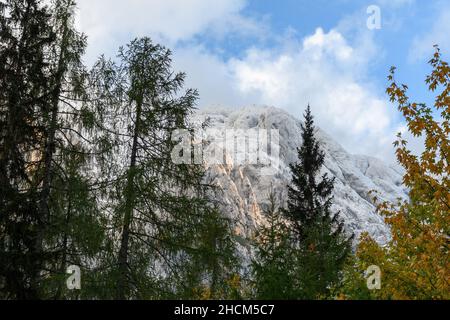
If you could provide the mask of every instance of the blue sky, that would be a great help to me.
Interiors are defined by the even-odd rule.
[[[351,152],[368,154],[394,162],[392,143],[398,131],[404,131],[404,124],[394,105],[390,104],[384,92],[387,84],[386,78],[390,67],[394,65],[398,68],[398,80],[410,86],[411,95],[416,101],[431,103],[433,98],[427,92],[423,81],[430,70],[427,63],[433,51],[433,44],[439,44],[445,57],[449,58],[450,40],[450,1],[390,0],[337,0],[333,1],[269,0],[93,0],[79,0],[78,25],[90,38],[86,61],[91,64],[102,52],[113,58],[118,48],[138,36],[148,36],[172,49],[174,53],[174,68],[188,73],[187,85],[199,89],[201,99],[198,107],[220,106],[237,108],[249,105],[269,105],[282,108],[299,117],[307,103],[311,103],[319,125]],[[367,8],[375,4],[381,11],[381,29],[371,30],[367,26]],[[412,148],[419,150],[418,141],[412,141]]]

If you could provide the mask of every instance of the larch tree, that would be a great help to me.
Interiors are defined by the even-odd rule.
[[[204,217],[199,221],[200,225],[192,236],[195,240],[193,242],[194,251],[187,255],[184,260],[183,273],[180,277],[183,279],[182,283],[175,281],[179,286],[175,293],[174,297],[178,298],[210,300],[231,299],[237,299],[241,296],[240,259],[237,253],[233,227],[234,223],[231,219],[227,218],[218,208],[213,207],[206,209]]]
[[[173,134],[179,130],[193,130],[188,117],[193,113],[198,94],[190,88],[182,93],[185,74],[172,72],[170,50],[152,42],[148,37],[133,40],[127,47],[120,49],[117,62],[100,59],[94,69],[93,76],[103,99],[96,105],[104,110],[102,129],[109,132],[114,141],[110,157],[102,160],[102,171],[113,183],[105,194],[105,208],[112,218],[109,236],[115,245],[106,262],[109,272],[105,278],[112,279],[109,285],[115,288],[115,298],[119,299],[176,297],[189,291],[185,277],[193,259],[204,263],[204,270],[211,270],[211,290],[216,291],[217,268],[214,259],[218,257],[218,253],[206,254],[207,259],[200,259],[201,254],[205,257],[201,238],[213,244],[204,249],[219,250],[212,240],[223,238],[224,225],[219,224],[221,231],[214,235],[203,233],[215,230],[204,228],[210,223],[213,214],[206,193],[206,186],[203,182],[204,170],[203,165],[177,164],[171,155],[178,143]]]
[[[43,136],[41,167],[36,173],[41,182],[40,210],[47,219],[46,228],[42,232],[43,249],[52,253],[45,268],[44,281],[45,290],[43,296],[59,299],[71,297],[65,283],[66,269],[69,265],[78,265],[86,276],[83,283],[87,286],[89,275],[88,271],[94,254],[101,249],[101,219],[92,189],[95,179],[89,166],[92,161],[94,149],[99,149],[95,140],[91,138],[92,124],[83,106],[89,98],[87,94],[87,73],[81,60],[86,46],[86,37],[75,29],[74,22],[76,3],[72,0],[54,0],[51,6],[52,14],[51,23],[56,36],[55,45],[50,48],[48,59],[52,69],[52,80],[50,88],[49,107],[43,115],[45,132]]]

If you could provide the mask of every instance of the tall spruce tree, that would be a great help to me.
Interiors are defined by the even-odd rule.
[[[0,128],[0,266],[0,289],[3,298],[20,299],[32,299],[38,297],[38,277],[43,265],[44,255],[40,250],[39,235],[45,224],[45,220],[38,208],[39,198],[39,190],[30,172],[36,168],[41,144],[41,138],[44,132],[40,124],[39,112],[47,109],[48,89],[51,83],[50,69],[46,60],[46,54],[49,48],[57,39],[48,21],[50,17],[49,9],[41,5],[40,1],[26,0],[10,0],[0,4]]]
[[[97,241],[92,242],[92,232],[99,235],[94,226],[98,224],[93,196],[89,191],[90,179],[86,170],[92,143],[88,144],[86,118],[80,106],[84,98],[85,71],[81,61],[85,46],[85,37],[77,32],[73,26],[75,3],[71,0],[56,0],[47,6],[41,1],[10,0],[1,6],[1,58],[3,62],[0,82],[2,90],[1,102],[2,126],[0,157],[1,212],[2,244],[2,274],[4,280],[0,280],[7,298],[62,298],[65,281],[65,268],[68,264],[87,265],[87,259],[97,245]]]
[[[342,221],[340,221],[338,212],[333,212],[331,207],[333,199],[332,193],[334,186],[334,179],[330,179],[326,173],[319,178],[320,171],[324,163],[325,155],[315,137],[315,129],[314,122],[309,105],[303,118],[305,123],[301,125],[303,142],[298,151],[299,162],[290,166],[293,175],[292,180],[292,185],[288,187],[288,208],[282,211],[291,224],[296,246],[299,251],[299,298],[306,299],[327,298],[331,287],[338,284],[345,261],[351,250],[352,237],[346,235]]]

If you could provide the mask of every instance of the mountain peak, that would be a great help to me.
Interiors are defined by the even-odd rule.
[[[220,205],[224,211],[237,222],[237,232],[243,235],[251,235],[258,225],[265,222],[261,207],[267,200],[270,191],[273,190],[281,198],[280,205],[284,204],[287,194],[286,186],[290,183],[291,177],[289,164],[297,161],[297,149],[301,144],[301,121],[284,110],[267,106],[252,106],[239,109],[223,108],[209,108],[200,110],[194,115],[194,120],[203,121],[208,120],[208,128],[225,130],[250,129],[274,129],[279,131],[280,141],[280,167],[274,175],[265,175],[261,173],[261,167],[253,165],[214,165],[209,167],[207,177],[221,190]],[[357,239],[361,233],[367,232],[380,243],[386,243],[389,238],[389,230],[383,219],[376,211],[376,207],[371,201],[369,192],[376,191],[380,200],[394,201],[399,198],[407,199],[407,193],[402,184],[402,174],[376,158],[362,155],[353,155],[348,152],[321,129],[317,129],[317,137],[325,154],[325,164],[322,171],[336,178],[334,194],[334,209],[340,212],[348,232],[353,232]]]

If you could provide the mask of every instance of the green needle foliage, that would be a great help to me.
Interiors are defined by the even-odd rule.
[[[296,264],[296,259],[295,251],[292,245],[291,233],[281,212],[277,205],[275,195],[271,193],[269,199],[269,203],[265,211],[265,216],[267,220],[267,225],[261,227],[256,236],[256,252],[251,266],[254,284],[254,295],[256,299],[268,300],[273,299],[277,300],[288,299],[297,299],[297,294],[296,289],[298,285],[294,276],[294,272]]]
[[[85,167],[89,160],[88,141],[80,113],[78,102],[85,99],[84,90],[86,73],[80,60],[85,48],[85,37],[73,29],[73,12],[75,4],[72,0],[56,0],[48,5],[36,0],[11,0],[0,4],[0,42],[1,80],[0,114],[1,124],[0,171],[0,235],[0,252],[2,264],[0,270],[0,294],[6,298],[32,299],[61,297],[61,281],[53,279],[61,279],[68,263],[78,263],[81,267],[86,261],[85,249],[90,253],[98,244],[86,243],[87,237],[81,236],[82,224],[77,223],[89,219],[89,225],[94,226],[97,221],[93,218],[96,206],[92,204],[93,197],[86,191],[89,179]]]
[[[304,116],[305,120],[302,126],[302,144],[298,151],[299,162],[290,166],[293,174],[292,185],[288,187],[288,208],[282,211],[290,224],[298,259],[298,271],[296,276],[299,284],[299,299],[313,299],[330,297],[330,288],[340,282],[341,272],[347,258],[351,252],[351,245],[353,237],[346,236],[343,223],[339,218],[339,213],[332,212],[332,192],[334,185],[334,179],[331,179],[325,174],[318,178],[321,169],[324,163],[325,155],[315,137],[314,121],[309,105]]]
[[[114,182],[108,186],[105,194],[106,210],[112,214],[112,223],[109,234],[113,249],[106,262],[106,277],[116,292],[113,297],[118,299],[175,297],[179,294],[185,296],[186,290],[192,290],[185,278],[194,260],[202,269],[211,272],[211,287],[214,295],[219,281],[218,261],[211,261],[217,254],[209,254],[207,250],[217,250],[221,247],[211,247],[211,243],[226,238],[227,227],[223,224],[211,225],[215,220],[216,212],[211,209],[206,194],[207,189],[203,182],[204,170],[201,165],[175,164],[171,155],[177,142],[171,135],[181,129],[192,131],[193,127],[188,121],[197,99],[197,91],[190,89],[182,92],[185,74],[173,72],[171,68],[171,52],[162,46],[155,44],[147,37],[133,40],[127,47],[120,49],[117,63],[101,58],[92,73],[100,98],[93,107],[102,109],[103,118],[101,127],[110,133],[111,144],[117,146],[112,148],[109,157],[101,161],[103,174]],[[216,230],[214,234],[204,234]]]

